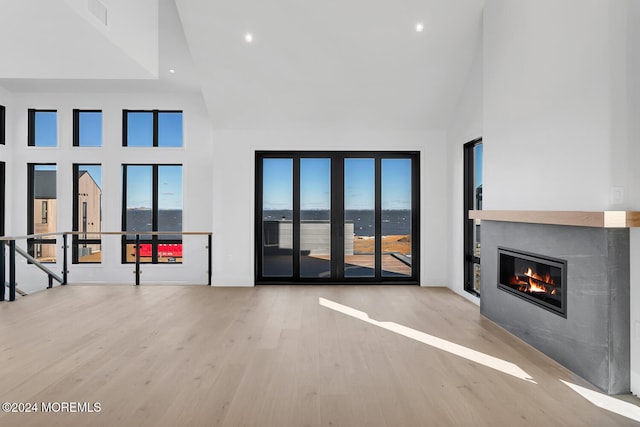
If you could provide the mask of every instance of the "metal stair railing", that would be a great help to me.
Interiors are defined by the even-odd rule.
[[[5,300],[6,286],[9,290],[9,301],[15,301],[17,289],[16,284],[16,254],[18,254],[48,275],[48,289],[52,288],[54,280],[62,285],[66,285],[66,273],[61,277],[53,272],[46,266],[28,254],[28,252],[16,245],[16,240],[22,238],[27,239],[36,237],[39,235],[31,235],[15,238],[2,238],[3,242],[0,245],[0,283],[4,284],[0,288],[0,301]],[[9,246],[9,276],[8,287],[6,284],[6,268],[5,264],[6,246]],[[49,234],[38,236],[49,236]],[[24,293],[18,291],[21,295]],[[65,240],[65,247],[66,245],[66,237]]]
[[[54,280],[65,286],[68,282],[68,272],[67,236],[82,234],[74,230],[73,232],[50,233],[15,237],[0,237],[0,273],[0,302],[5,300],[6,286],[6,246],[9,246],[9,266],[8,270],[9,274],[8,286],[9,292],[9,301],[16,301],[16,253],[48,275],[48,289],[52,288]],[[23,249],[16,246],[16,240],[47,237],[62,236],[63,240],[63,267],[62,276],[58,275]],[[212,232],[190,232],[176,231],[154,232],[134,232],[130,231],[116,232],[91,231],[92,235],[135,235],[135,284],[139,286],[141,273],[140,266],[140,235],[154,236],[165,235],[207,235],[208,265],[208,285],[212,286]],[[24,293],[18,291],[21,295]]]

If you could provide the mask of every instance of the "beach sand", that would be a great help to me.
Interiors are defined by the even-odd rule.
[[[411,254],[411,235],[391,235],[382,237],[382,252],[398,252],[404,255]],[[354,236],[354,251],[357,253],[374,253],[374,238],[367,236]]]

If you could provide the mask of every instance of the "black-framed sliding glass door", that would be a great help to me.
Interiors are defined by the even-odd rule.
[[[256,152],[256,222],[255,275],[257,283],[418,283],[419,271],[419,154],[414,152],[276,152]]]

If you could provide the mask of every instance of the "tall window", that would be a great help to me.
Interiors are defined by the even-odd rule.
[[[469,219],[468,210],[482,210],[482,139],[477,139],[464,145],[464,227],[465,259],[464,286],[467,291],[477,295],[480,295],[480,265],[481,245],[480,220]]]
[[[136,147],[183,147],[183,115],[182,111],[165,111],[153,110],[149,111],[127,110],[123,110],[123,146]]]
[[[102,111],[98,110],[83,110],[73,109],[73,146],[86,147],[98,147],[102,146]]]
[[[101,263],[101,228],[102,214],[101,207],[102,183],[101,164],[73,164],[73,231],[79,233],[72,236],[72,263]]]
[[[141,262],[150,263],[182,263],[182,237],[180,233],[182,229],[183,206],[182,193],[182,165],[123,165],[123,231],[132,232],[123,237],[123,252],[122,257],[123,263],[134,262],[136,254],[135,241],[135,232],[157,232],[168,233],[153,236],[141,235],[141,245],[138,249]],[[167,232],[179,232],[175,234]]]
[[[53,233],[57,232],[56,204],[57,200],[56,175],[56,164],[28,164],[28,202],[27,211],[28,215],[27,230],[27,235]],[[42,236],[28,239],[28,252],[40,262],[56,262],[56,236]]]
[[[5,144],[6,118],[6,110],[4,106],[0,105],[0,145],[4,145]]]
[[[44,110],[28,109],[28,146],[45,147],[57,147],[57,110]]]
[[[0,236],[5,236],[5,163],[0,161]],[[4,262],[1,259],[0,262]]]

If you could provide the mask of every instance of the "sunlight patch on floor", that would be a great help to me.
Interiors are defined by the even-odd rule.
[[[537,384],[529,374],[516,365],[506,361],[469,348],[416,330],[393,322],[383,322],[371,319],[367,313],[352,308],[321,297],[319,299],[319,305],[327,308],[401,335],[458,356],[477,363],[523,380]]]
[[[616,398],[591,390],[563,380],[559,380],[563,383],[579,394],[594,405],[627,418],[640,422],[640,407],[628,402],[625,402]]]

